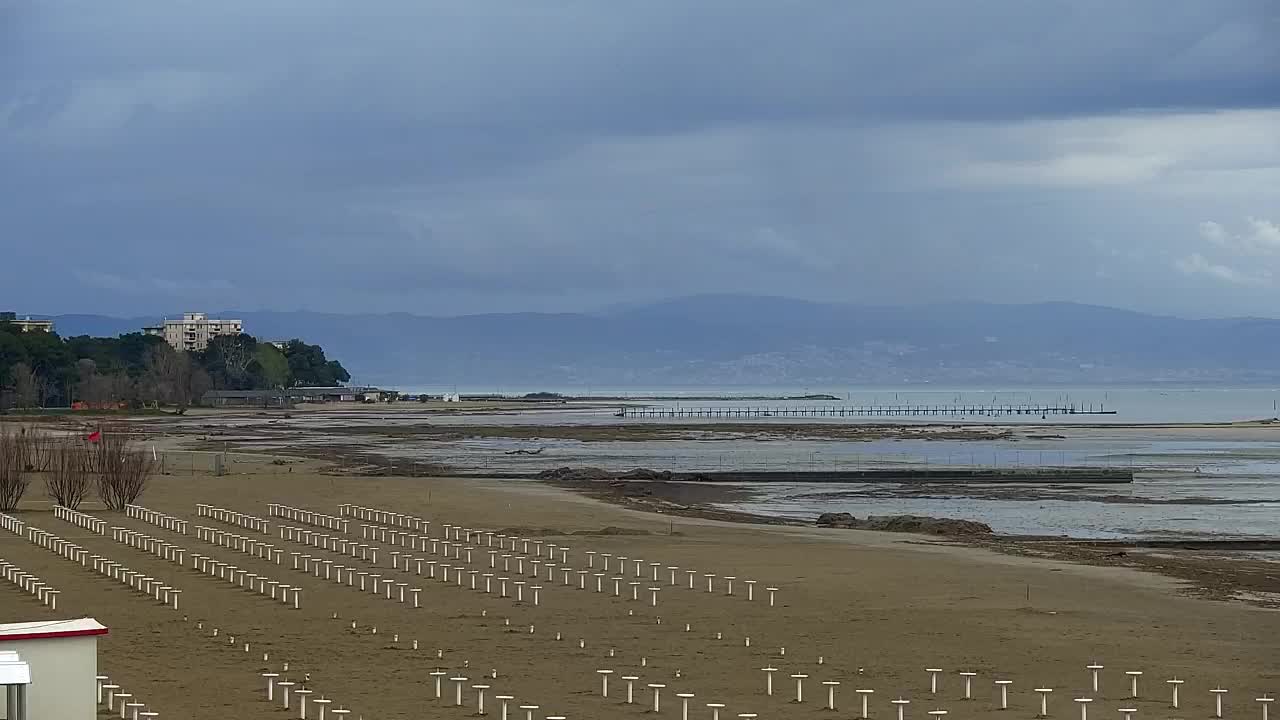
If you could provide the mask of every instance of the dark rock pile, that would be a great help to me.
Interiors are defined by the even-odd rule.
[[[869,516],[864,520],[858,518],[849,513],[822,513],[815,523],[820,527],[828,527],[897,532],[905,532],[953,536],[992,534],[993,530],[989,525],[980,522],[958,519],[908,515],[878,516]]]

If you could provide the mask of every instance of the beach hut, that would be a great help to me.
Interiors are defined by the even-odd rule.
[[[6,690],[6,720],[39,720],[45,718],[64,720],[91,720],[97,716],[97,637],[108,632],[106,627],[91,618],[9,623],[0,624],[0,678],[4,678],[2,684],[24,689]],[[10,685],[10,676],[19,681]]]

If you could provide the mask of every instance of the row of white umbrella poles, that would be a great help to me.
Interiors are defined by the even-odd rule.
[[[315,520],[315,524],[325,527],[337,527],[348,518],[392,525],[394,528],[360,525],[361,539],[403,547],[410,550],[427,549],[429,542],[432,552],[438,552],[437,547],[443,547],[447,557],[452,549],[452,557],[461,558],[464,547],[470,563],[472,551],[483,551],[486,538],[491,548],[496,540],[498,549],[515,551],[518,546],[526,550],[532,545],[534,558],[540,557],[544,543],[547,549],[547,559],[544,564],[556,558],[558,551],[562,560],[568,548],[530,538],[514,537],[451,525],[442,526],[443,536],[454,540],[446,540],[417,534],[430,531],[431,521],[419,517],[373,508],[351,505],[344,505],[339,507],[341,517],[329,516],[297,508],[289,508],[290,515],[303,523]],[[336,541],[331,536],[291,527],[281,527],[282,537],[321,547],[332,547],[337,551]],[[436,576],[435,572],[437,565],[444,570],[446,582],[449,568],[453,570],[458,584],[462,585],[462,572],[472,575],[472,589],[476,589],[475,570],[461,570],[460,566],[446,566],[434,561],[427,561],[432,578]],[[413,557],[410,553],[397,551],[383,551],[383,558],[390,557],[392,566],[398,568],[402,559],[406,571],[415,563],[421,563],[424,559]],[[1013,680],[999,679],[994,681],[1001,709],[1007,709]],[[1213,717],[1223,718],[1223,703],[1228,691],[1219,687],[1209,691],[1213,702]],[[1172,678],[1166,681],[1170,688],[1172,708],[1177,709],[1182,705],[1180,689],[1185,680]],[[1036,688],[1032,691],[1039,695],[1042,714],[1047,714],[1049,701],[1054,689],[1050,688]],[[972,700],[972,683],[977,673],[963,671],[958,673],[965,685],[965,694],[963,699]],[[371,545],[359,544],[361,558],[377,564],[377,549]],[[609,559],[627,560],[606,554],[588,551],[589,565],[595,567],[595,556],[600,557],[605,568],[609,567]],[[1071,699],[1081,708],[1081,714],[1087,718],[1089,706],[1097,700],[1091,696]],[[874,690],[862,688],[854,691],[859,695],[866,717],[866,707],[874,694]],[[905,713],[911,701],[903,698],[889,700],[900,716]],[[829,695],[829,704],[834,703],[836,688],[840,685],[839,681],[823,681]],[[1275,700],[1265,694],[1255,699],[1265,717],[1269,704]],[[937,678],[942,669],[929,669],[932,688],[936,694]],[[1142,672],[1129,670],[1126,675],[1135,687]],[[1121,715],[1132,716],[1139,712],[1134,708],[1118,708]],[[614,595],[618,595],[618,584],[625,581],[625,577],[613,577]],[[523,586],[529,583],[522,583],[516,588],[518,600],[523,600]],[[689,575],[689,586],[693,588],[696,572],[686,571]],[[1095,674],[1103,668],[1099,664],[1089,665],[1090,671]],[[583,571],[574,570],[580,577],[579,585],[586,583]],[[490,564],[493,567],[496,551],[489,550]],[[530,587],[538,605],[536,590],[542,590],[543,586]],[[808,675],[796,674],[796,681],[801,684]],[[521,565],[525,561],[534,562],[530,557],[515,558]],[[620,561],[619,572],[627,573],[627,565]],[[655,579],[659,563],[650,563]],[[633,600],[639,583],[631,582]],[[640,574],[643,561],[631,561],[637,563],[636,572]],[[595,573],[598,585],[605,574]],[[670,584],[675,585],[675,573],[671,572]],[[492,574],[484,574],[486,587]],[[735,578],[727,577],[723,579],[729,585]],[[707,574],[708,588],[714,575]],[[1131,697],[1137,699],[1136,686],[1131,693]],[[656,595],[649,600],[656,606]],[[473,539],[478,544],[474,547],[469,544]],[[507,596],[504,581],[502,595]],[[943,714],[947,711],[938,710],[933,712]],[[523,572],[523,567],[518,567],[516,572]],[[667,571],[679,570],[668,566]],[[467,546],[455,541],[466,541]],[[308,563],[304,557],[304,566]],[[418,574],[422,572],[419,565]],[[1095,675],[1095,692],[1097,679]]]
[[[167,530],[182,534],[187,534],[188,521],[159,512],[139,505],[130,504],[125,506],[126,515],[132,518],[139,519]]]
[[[7,580],[32,595],[44,605],[56,611],[57,607],[57,597],[60,592],[34,574],[25,571],[19,566],[0,557],[0,574]]]
[[[360,525],[361,538],[416,549],[420,546],[425,551],[427,539],[431,541],[434,552],[436,543],[444,541],[417,534],[430,532],[431,521],[425,518],[383,509],[349,504],[339,505],[339,517],[323,516],[325,527],[335,527],[338,521],[349,518],[388,526]],[[442,537],[470,542],[474,537],[477,544],[482,546],[487,538],[489,548],[496,542],[499,549],[516,551],[518,542],[526,554],[533,545],[532,554],[535,558],[542,556],[542,546],[546,544],[548,561],[554,561],[558,550],[564,562],[567,548],[537,539],[510,536],[443,523]],[[630,584],[633,599],[637,599],[640,583],[627,580],[628,562],[634,564],[636,577],[641,577],[645,561],[594,551],[587,551],[588,569],[597,569],[597,557],[605,570],[611,567],[611,560],[617,561],[620,575],[611,578],[614,596],[618,596],[620,586],[623,582]],[[660,569],[669,577],[669,586],[676,586],[679,567],[646,563],[651,572],[650,581],[658,585]],[[1182,703],[1180,691],[1185,680],[1174,677],[1164,681],[1169,687],[1171,708],[1180,710]],[[1229,692],[1223,688],[1217,687],[1209,691],[1213,707],[1213,718],[1224,717],[1224,699]],[[1007,709],[1013,680],[997,679],[994,683],[1001,709]],[[1144,674],[1140,671],[1127,671],[1125,675],[1131,686],[1130,699],[1138,699],[1138,679]],[[972,682],[978,673],[962,671],[958,675],[964,680],[965,690],[964,699],[972,700]],[[1047,714],[1049,699],[1054,691],[1052,688],[1037,688],[1042,714]],[[1093,663],[1086,668],[1090,671],[1094,694],[1098,692],[1099,674],[1103,666]],[[1264,694],[1255,699],[1265,719],[1274,698]],[[875,691],[868,689],[855,690],[860,696],[865,718],[868,703]],[[1087,715],[1089,705],[1096,700],[1091,697],[1072,698],[1081,709],[1082,715]],[[899,698],[891,701],[901,716],[911,701]],[[694,589],[699,572],[685,569],[689,589]],[[726,595],[732,596],[735,577],[725,576],[721,579],[727,590]],[[941,669],[929,669],[931,688],[936,695],[937,679]],[[703,573],[707,592],[713,592],[715,574]],[[839,681],[825,681],[831,704]],[[747,589],[748,599],[753,599],[755,581],[743,581]],[[778,588],[768,587],[770,606],[775,605]],[[650,605],[657,605],[657,588],[649,587]],[[574,570],[579,576],[579,587],[585,587],[587,571]],[[1138,709],[1120,708],[1118,712],[1130,716],[1138,713]],[[294,508],[295,517],[306,518],[306,511]],[[601,584],[606,574],[594,573],[597,585]],[[494,551],[490,550],[490,567],[494,567]],[[392,553],[409,559],[408,553]],[[794,678],[801,683],[808,675]],[[504,562],[504,571],[510,570]],[[461,551],[455,550],[456,557]]]
[[[111,526],[89,515],[55,505],[55,515],[61,519],[105,535],[109,532],[113,540],[137,549],[145,551],[169,562],[183,566],[189,553],[191,569],[294,608],[300,609],[301,589],[198,553],[190,553],[187,549],[158,538],[125,527]],[[176,532],[186,532],[187,522],[140,506],[130,506],[135,508],[131,516]],[[215,529],[196,526],[196,538],[207,542],[231,547],[232,538]]]
[[[267,520],[253,515],[202,503],[196,503],[197,516],[255,531],[264,535],[270,535],[271,523]]]
[[[297,711],[300,717],[328,717],[343,718],[352,711],[339,707],[333,709],[331,700],[323,697],[314,698],[305,681],[297,682],[289,679],[287,664],[283,671],[261,673],[267,681],[267,693],[269,701],[281,704],[286,710]],[[260,539],[227,532],[214,528],[196,525],[193,529],[197,539],[283,565],[284,551],[270,543],[264,543]],[[246,514],[202,504],[197,510],[199,516],[260,532],[266,527],[266,521]],[[335,579],[342,585],[344,566],[323,565],[327,572],[321,576],[322,560],[290,551],[290,557],[295,570],[327,579]],[[393,595],[385,581],[379,586],[380,576],[361,572],[361,590],[372,589],[374,593],[403,602],[403,588]],[[485,693],[491,686],[478,684],[472,687],[479,693],[477,700],[483,706]],[[513,696],[494,696],[506,709]],[[348,586],[355,587],[354,576],[350,572],[346,576]],[[415,587],[412,591],[415,607],[419,606],[416,595],[421,591]],[[307,539],[320,547],[320,536]],[[294,542],[303,542],[300,535],[290,533],[289,538],[298,537]],[[394,633],[391,642],[399,644],[400,636]],[[213,628],[211,637],[219,637],[220,630]],[[378,627],[372,627],[371,634],[378,635]],[[228,643],[234,645],[235,637],[228,637]],[[245,653],[249,652],[249,643],[244,643]],[[203,623],[197,623],[197,630],[203,630]],[[413,649],[418,649],[418,641],[413,641]],[[443,657],[443,651],[437,651],[437,657]],[[270,656],[263,654],[263,661],[268,660]],[[405,583],[395,583],[400,589]],[[496,669],[491,677],[496,680]],[[538,706],[521,706],[534,709]],[[147,516],[139,515],[145,522]],[[357,627],[353,620],[352,629]]]
[[[811,676],[805,673],[787,673],[774,665],[759,669],[765,674],[765,694],[772,697],[775,693],[775,674],[780,673],[795,681],[795,703],[805,702],[804,684]],[[1014,683],[1008,679],[994,679],[993,685],[998,696],[999,710],[1008,710],[1010,693]],[[1224,718],[1224,700],[1229,690],[1217,687],[1208,691],[1208,698],[1212,700],[1214,718]],[[1032,690],[1038,697],[1039,710],[1037,718],[1049,717],[1050,696],[1055,692],[1054,688],[1040,687]],[[1180,689],[1187,681],[1175,677],[1165,681],[1170,688],[1170,708],[1177,710],[1183,707]],[[963,684],[962,701],[974,701],[973,682],[980,674],[972,671],[958,671]],[[936,700],[940,692],[939,678],[945,671],[940,668],[926,668],[929,681],[928,697]],[[1125,671],[1124,676],[1128,679],[1130,690],[1126,701],[1140,700],[1138,679],[1145,674],[1141,671]],[[1105,667],[1095,662],[1086,667],[1094,696],[1100,693],[1101,672]],[[836,689],[841,685],[841,681],[829,680],[821,683],[827,690],[826,710],[836,710]],[[856,693],[860,696],[861,711],[857,718],[869,718],[869,701],[876,692],[872,689],[856,689]],[[1089,706],[1096,701],[1096,697],[1079,697],[1072,699],[1080,709],[1082,720],[1087,720]],[[911,704],[910,700],[899,697],[889,702],[896,707],[899,720],[903,720],[906,707]],[[1266,720],[1269,706],[1275,699],[1265,694],[1255,700],[1260,705],[1262,717]],[[1116,710],[1128,719],[1140,712],[1135,708],[1119,708]]]
[[[112,683],[107,675],[97,675],[96,680],[97,703],[107,709],[108,713],[114,713],[118,707],[120,720],[153,720],[159,717],[158,712],[148,710],[146,704],[133,694],[125,691],[119,684]]]
[[[178,608],[180,591],[170,583],[134,570],[123,564],[99,555],[91,554],[87,549],[39,528],[17,521],[6,515],[0,515],[0,527],[12,531],[21,527],[22,533],[30,542],[55,554],[123,584],[140,593],[153,598],[167,607]]]
[[[429,542],[433,554],[437,554],[437,545],[444,544],[447,556],[449,544],[465,542],[471,550],[489,553],[489,568],[496,569],[497,555],[509,550],[513,555],[503,555],[503,572],[510,572],[510,560],[516,552],[525,557],[517,559],[517,572],[523,573],[523,562],[527,559],[536,570],[538,564],[555,564],[558,558],[560,572],[566,574],[565,585],[570,584],[567,575],[577,574],[579,589],[585,589],[588,575],[594,575],[598,593],[605,577],[609,577],[613,563],[617,562],[617,580],[632,585],[633,599],[637,599],[639,583],[628,579],[634,566],[634,577],[657,586],[678,587],[687,579],[688,589],[695,590],[705,582],[706,593],[735,598],[735,582],[744,589],[747,601],[755,601],[757,580],[681,568],[673,565],[589,549],[583,553],[587,562],[585,570],[572,566],[568,560],[569,547],[538,539],[442,523],[440,539],[429,536],[431,523],[428,519],[382,509],[342,503],[339,507],[339,517],[313,513],[297,508],[288,508],[291,517],[318,516],[318,525],[332,527],[340,523],[344,532],[349,532],[349,518],[390,526],[360,525],[361,539],[384,543],[414,551],[427,552]],[[779,587],[764,587],[770,607],[776,606]],[[390,559],[393,567],[409,553],[392,550]],[[268,506],[277,510],[286,506]],[[652,603],[656,604],[656,596],[651,596]],[[373,557],[376,563],[376,548]]]

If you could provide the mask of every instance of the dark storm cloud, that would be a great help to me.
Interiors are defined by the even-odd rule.
[[[1204,269],[1231,262],[1223,256],[1199,262],[1200,222],[1233,222],[1266,212],[1259,199],[1280,165],[1280,151],[1264,139],[1280,104],[1280,14],[1270,2],[803,2],[600,3],[276,2],[83,4],[0,1],[0,232],[17,256],[69,272],[56,287],[9,268],[3,278],[27,312],[97,309],[131,312],[211,305],[452,311],[575,306],[645,295],[752,289],[842,299],[912,299],[922,287],[939,296],[1021,300],[1055,296],[1176,309],[1175,293],[1131,289],[1176,284],[1231,308],[1265,301],[1266,286],[1234,287]]]

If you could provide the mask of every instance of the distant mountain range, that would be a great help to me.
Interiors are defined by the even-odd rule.
[[[404,313],[347,315],[310,312],[223,312],[216,315],[243,319],[246,331],[262,339],[302,338],[321,345],[362,381],[392,385],[613,385],[618,386],[888,384],[919,383],[1124,383],[1147,382],[1246,383],[1280,381],[1280,320],[1250,318],[1191,320],[1071,303],[1012,305],[965,303],[889,307],[821,303],[770,297],[717,295],[692,297],[581,314],[510,313],[435,318]],[[61,335],[117,335],[159,321],[159,317],[121,319],[94,315],[53,316]]]

